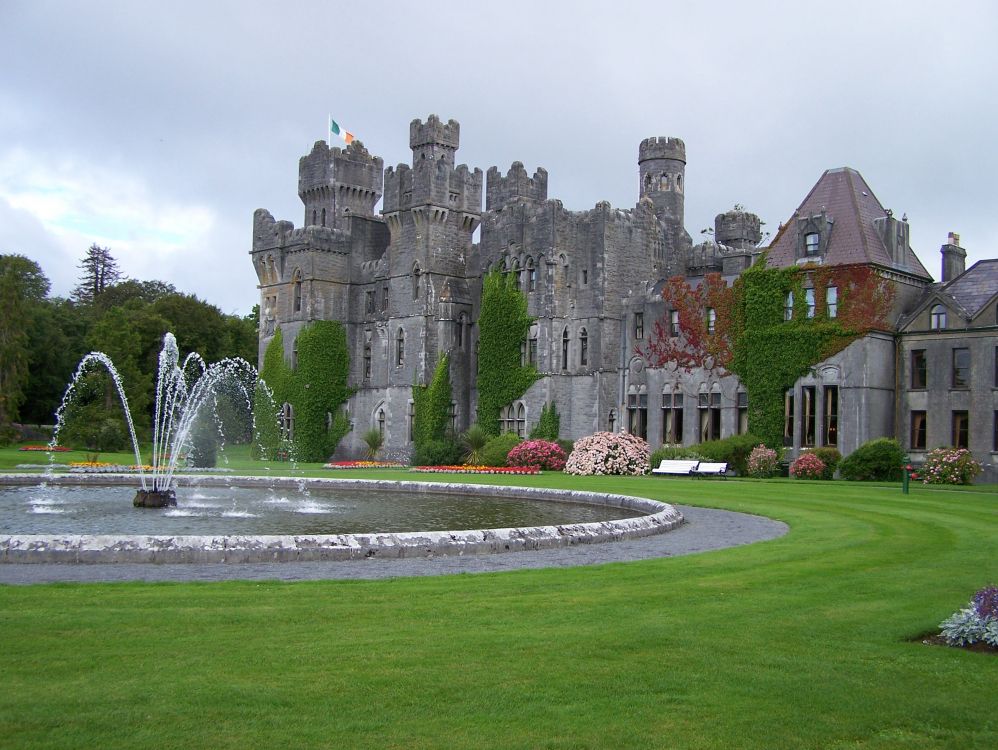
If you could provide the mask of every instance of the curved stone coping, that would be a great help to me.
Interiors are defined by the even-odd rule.
[[[187,536],[128,535],[0,535],[0,563],[137,563],[295,562],[483,554],[544,549],[638,538],[668,531],[684,523],[682,514],[673,506],[646,498],[570,490],[490,485],[407,481],[403,480],[311,479],[232,476],[222,477],[176,477],[181,486],[220,486],[361,489],[377,489],[411,493],[468,494],[605,505],[646,513],[639,517],[602,522],[519,528],[329,535]],[[137,484],[135,474],[48,475],[0,475],[0,486],[24,486],[41,484],[89,486]]]

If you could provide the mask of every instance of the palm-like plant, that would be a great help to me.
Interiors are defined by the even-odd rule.
[[[369,459],[375,459],[378,453],[382,447],[384,442],[384,437],[378,429],[371,428],[362,435],[362,440],[367,446],[366,454]]]
[[[466,465],[478,465],[481,461],[481,453],[489,439],[489,435],[478,425],[474,423],[467,431],[462,434],[460,439]]]

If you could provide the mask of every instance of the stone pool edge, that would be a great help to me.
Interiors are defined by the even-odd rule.
[[[374,488],[404,492],[458,494],[471,490],[478,494],[594,504],[625,508],[647,514],[634,518],[589,523],[517,528],[327,535],[183,536],[131,535],[56,535],[0,534],[0,563],[235,563],[332,561],[377,558],[389,559],[491,554],[546,549],[640,538],[673,530],[683,523],[683,516],[674,506],[647,498],[572,490],[458,483],[353,479],[199,475],[176,477],[180,486],[262,486],[278,488]],[[0,474],[0,486],[23,486],[43,483],[74,486],[136,484],[137,476],[125,474],[92,474],[82,475]]]

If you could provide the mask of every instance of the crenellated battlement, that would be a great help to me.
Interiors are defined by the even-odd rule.
[[[489,168],[487,175],[486,200],[486,210],[499,210],[508,204],[520,200],[541,203],[547,200],[548,174],[544,168],[538,167],[533,176],[529,178],[522,162],[515,161],[504,177],[495,166]]]
[[[686,162],[686,150],[684,141],[676,137],[651,137],[643,140],[639,146],[639,164],[644,161],[654,159],[668,159]]]
[[[481,211],[483,172],[477,168],[473,170],[463,164],[451,169],[445,161],[427,162],[417,161],[414,167],[403,164],[386,170],[384,176],[385,193],[382,212],[386,215],[422,206],[432,205],[447,210],[479,215]]]
[[[410,148],[414,150],[421,146],[436,144],[446,146],[455,151],[459,148],[460,136],[460,124],[455,120],[451,119],[444,125],[436,114],[430,114],[425,123],[417,118],[410,122]]]
[[[360,141],[354,141],[345,148],[329,147],[325,141],[317,141],[309,154],[300,158],[298,194],[305,206],[305,225],[337,226],[346,214],[373,216],[374,206],[381,197],[383,182],[383,160],[379,157],[371,155]]]
[[[718,243],[735,248],[749,249],[757,246],[762,239],[761,220],[757,215],[743,210],[739,205],[726,212],[719,214],[715,217],[715,238]]]

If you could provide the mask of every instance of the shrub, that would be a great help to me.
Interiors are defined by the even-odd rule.
[[[413,465],[420,466],[448,466],[457,464],[460,457],[461,451],[456,441],[445,439],[432,439],[425,441],[414,450],[413,457]]]
[[[707,459],[693,448],[695,447],[678,445],[663,445],[656,449],[650,456],[650,464],[653,468],[658,466],[664,460],[694,460],[701,461]]]
[[[507,466],[515,466],[536,467],[543,470],[561,471],[565,468],[567,455],[557,443],[543,440],[529,440],[518,444],[509,451],[507,458]]]
[[[831,480],[842,458],[841,454],[835,447],[818,447],[806,451],[815,455],[824,463],[825,467],[823,474],[820,479]]]
[[[644,439],[625,433],[599,432],[576,441],[573,451],[566,463],[565,471],[570,474],[587,475],[639,475],[649,472],[649,446]]]
[[[826,466],[822,460],[813,452],[803,452],[791,465],[789,471],[790,476],[797,479],[816,480],[824,478]]]
[[[477,424],[473,424],[460,437],[464,463],[471,465],[480,465],[482,452],[489,440],[489,434]]]
[[[365,456],[369,459],[375,459],[383,445],[384,439],[379,429],[372,428],[363,433],[361,440],[366,444]]]
[[[981,464],[975,460],[967,449],[938,448],[928,453],[921,475],[925,484],[970,484],[974,478],[982,472]]]
[[[499,435],[490,439],[482,450],[480,464],[487,466],[501,467],[507,465],[507,456],[511,449],[521,442],[521,438],[516,433],[508,432]]]
[[[766,478],[774,476],[779,472],[779,457],[776,451],[767,447],[760,443],[750,452],[747,462],[747,475],[756,478]]]
[[[574,449],[574,441],[565,439],[560,439],[555,441],[562,449],[565,452],[566,456],[571,456],[570,455]]]
[[[991,585],[977,591],[969,604],[945,620],[940,625],[941,633],[949,645],[963,646],[982,641],[993,647],[998,648],[998,587]]]
[[[880,438],[865,442],[838,465],[841,478],[854,481],[895,481],[901,478],[902,467],[905,463],[905,455],[896,439]]]
[[[696,451],[710,461],[727,463],[729,467],[735,470],[739,476],[744,476],[747,472],[747,460],[751,452],[761,441],[758,437],[748,434],[741,434],[718,440],[708,441],[695,446]]]

